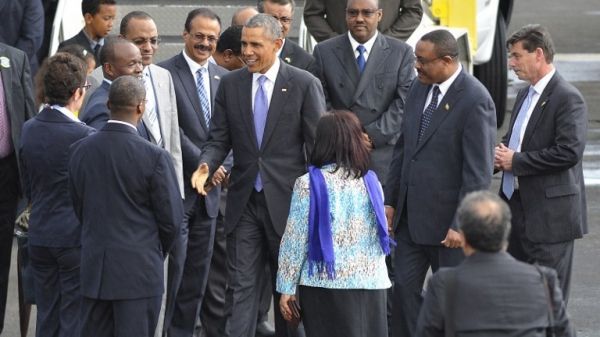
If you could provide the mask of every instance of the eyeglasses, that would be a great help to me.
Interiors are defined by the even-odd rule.
[[[91,84],[86,82],[87,83],[81,86],[82,89],[86,89],[86,90],[90,88],[91,86]]]
[[[148,39],[142,38],[137,38],[132,40],[132,41],[137,47],[142,46],[146,44],[146,43],[150,43],[153,46],[158,46],[160,43],[161,39],[158,37],[153,37],[151,38],[146,38]]]
[[[211,44],[216,44],[218,41],[218,37],[211,35],[205,35],[201,33],[196,33],[198,34],[190,34],[190,35],[194,40],[202,42],[202,41],[207,40],[208,43]]]
[[[417,62],[423,66],[427,66],[427,65],[436,61],[445,58],[443,57],[448,57],[452,59],[453,59],[457,57],[457,55],[449,55],[441,56],[431,59],[426,59],[415,55],[416,64]]]
[[[359,16],[359,14],[363,16],[364,17],[370,17],[374,16],[378,11],[379,13],[379,9],[360,9],[362,10],[356,9],[346,9],[346,12],[347,16],[354,18]]]
[[[286,25],[291,23],[293,19],[290,17],[278,17],[274,15],[271,16],[281,23]]]

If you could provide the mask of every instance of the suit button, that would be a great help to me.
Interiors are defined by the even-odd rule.
[[[376,113],[379,112],[375,109],[372,109],[371,111],[372,113]]]

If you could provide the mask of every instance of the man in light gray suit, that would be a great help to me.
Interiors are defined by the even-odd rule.
[[[273,285],[275,281],[280,241],[285,227],[290,205],[292,188],[296,178],[306,172],[306,159],[312,148],[317,121],[325,110],[325,103],[320,83],[314,76],[307,72],[281,62],[276,55],[282,43],[280,23],[270,15],[258,14],[249,20],[242,32],[242,54],[247,66],[223,76],[217,93],[209,141],[200,158],[200,165],[192,177],[192,185],[202,194],[206,194],[204,185],[208,178],[221,164],[232,148],[234,159],[228,192],[225,225],[227,240],[229,278],[226,302],[227,321],[225,335],[233,337],[254,337],[258,305],[257,276],[264,271],[265,260],[270,263]],[[279,310],[275,310],[276,336],[287,336],[286,325]],[[279,303],[279,296],[275,293],[275,302]]]
[[[424,35],[417,44],[415,50],[418,80],[413,83],[407,96],[401,134],[395,149],[385,190],[385,201],[388,223],[392,224],[397,243],[394,258],[395,267],[394,296],[392,319],[392,336],[414,336],[417,317],[422,300],[422,287],[429,267],[435,272],[441,267],[458,265],[464,257],[460,249],[461,239],[456,226],[455,213],[459,203],[467,193],[488,188],[491,182],[494,145],[496,140],[496,116],[493,102],[488,92],[478,80],[464,71],[458,59],[458,45],[452,34],[444,30],[437,30]]]
[[[587,218],[586,199],[582,166],[582,158],[586,142],[588,114],[585,102],[580,92],[557,73],[553,65],[554,47],[548,31],[539,25],[530,25],[522,28],[510,37],[507,44],[510,50],[509,65],[520,79],[529,82],[529,86],[518,93],[507,133],[496,150],[495,168],[503,171],[501,194],[509,203],[513,216],[513,225],[508,252],[519,260],[556,268],[565,300],[568,302],[574,241],[587,233]]]
[[[378,23],[386,13],[379,8],[377,0],[351,0],[347,2],[346,19],[348,33],[332,38],[317,45],[314,50],[317,72],[322,83],[329,109],[348,110],[356,114],[373,144],[373,150],[371,154],[371,165],[381,182],[385,183],[394,145],[399,137],[406,94],[414,76],[414,55],[411,47],[396,39],[385,36],[376,30]]]
[[[133,11],[124,16],[120,24],[120,36],[134,43],[141,51],[143,67],[143,77],[147,93],[146,100],[146,110],[143,116],[143,122],[152,142],[167,150],[172,157],[182,198],[184,197],[182,152],[181,147],[180,132],[177,114],[177,104],[172,77],[168,71],[152,63],[154,54],[158,48],[159,40],[157,29],[153,19],[147,13],[139,11]]]

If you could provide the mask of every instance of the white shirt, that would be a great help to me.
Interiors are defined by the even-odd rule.
[[[122,121],[109,119],[107,122],[108,123],[112,123],[126,125],[134,129],[137,134],[138,132],[137,128],[133,125],[129,123]]]
[[[212,113],[211,98],[210,100],[211,95],[210,88],[210,79],[208,71],[208,62],[205,62],[203,66],[199,64],[190,58],[184,49],[183,54],[184,58],[186,61],[194,78],[197,87],[198,76],[201,75],[197,73],[200,68],[206,69],[203,76],[203,84],[206,91],[206,96],[208,99],[209,108]]]
[[[438,99],[437,101],[438,107],[444,96],[448,91],[450,87],[456,79],[462,70],[462,65],[459,63],[456,71],[445,81],[439,84],[433,84],[427,96],[423,111],[427,108],[430,103],[432,99],[433,92],[433,88],[437,85],[440,91],[438,95]]]
[[[363,54],[364,60],[365,58],[365,64],[368,60],[368,58],[372,49],[376,39],[379,33],[377,30],[376,32],[372,38],[367,41],[363,44],[362,44],[365,48],[366,50]],[[357,49],[357,48],[361,43],[357,42],[352,36],[350,32],[348,31],[348,35],[356,60],[360,54]]]
[[[265,74],[258,73],[253,73],[252,88],[252,107],[254,111],[254,106],[255,96],[259,86],[258,78],[264,74],[268,79],[264,82],[264,89],[265,89],[269,106],[270,106],[271,99],[273,92],[274,88],[274,84],[278,74],[280,66],[280,62],[279,58],[275,58],[275,62],[271,67]]]
[[[51,108],[59,111],[71,120],[75,122],[81,123],[81,121],[75,116],[73,112],[70,111],[70,110],[63,106],[56,105],[52,105]]]
[[[554,74],[557,71],[553,68],[550,72],[543,77],[534,85],[532,87],[534,91],[530,105],[526,112],[526,116],[523,122],[522,128],[521,128],[519,136],[519,143],[516,152],[520,152],[524,134],[528,123],[533,111],[539,100],[541,94],[551,79]]]
[[[142,75],[146,90],[146,108],[151,107],[156,111],[157,111],[156,107],[156,103],[154,89],[152,80],[149,71],[149,66],[145,66],[143,70],[143,75]]]

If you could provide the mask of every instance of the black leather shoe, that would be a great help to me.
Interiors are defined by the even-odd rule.
[[[257,324],[256,331],[257,336],[264,337],[270,337],[275,336],[275,330],[272,324],[267,320],[260,322]]]

